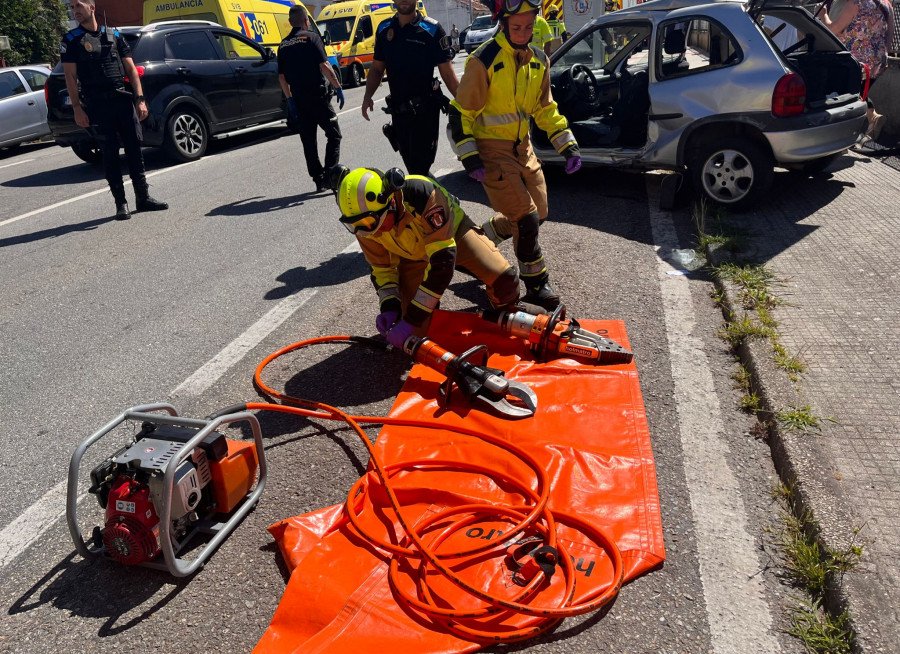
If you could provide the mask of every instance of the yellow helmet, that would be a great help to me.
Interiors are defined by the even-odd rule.
[[[402,186],[404,179],[402,172],[397,169],[391,169],[386,176],[377,169],[357,168],[344,175],[337,192],[337,202],[342,214],[340,221],[351,233],[355,234],[359,232],[372,233],[376,231],[382,226],[394,193]]]

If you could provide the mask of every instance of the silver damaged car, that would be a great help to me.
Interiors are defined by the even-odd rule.
[[[687,173],[700,193],[733,210],[743,210],[765,196],[772,183],[776,166],[813,173],[822,170],[854,143],[866,124],[867,68],[856,61],[842,45],[798,0],[656,0],[594,19],[552,55],[550,72],[553,95],[579,142],[585,163],[645,170],[660,169]],[[538,156],[546,162],[563,162],[542,131],[532,125],[532,140]]]

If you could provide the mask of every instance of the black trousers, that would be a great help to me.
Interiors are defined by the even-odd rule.
[[[435,160],[438,144],[440,109],[428,107],[412,112],[392,113],[392,123],[399,150],[408,174],[428,175]]]
[[[101,147],[105,176],[116,202],[126,202],[119,153],[120,142],[125,151],[129,174],[138,195],[146,194],[145,168],[141,148],[140,124],[137,118],[136,111],[129,96],[117,94],[109,98],[99,98],[88,101],[87,111],[95,136]]]
[[[320,98],[308,102],[298,103],[297,107],[298,117],[297,124],[303,147],[308,173],[314,180],[321,177],[325,171],[330,169],[338,163],[340,156],[340,144],[342,137],[337,116],[330,98]],[[317,128],[321,128],[326,136],[325,162],[324,168],[319,158],[317,136]]]

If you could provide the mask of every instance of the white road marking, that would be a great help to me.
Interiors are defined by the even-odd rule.
[[[284,299],[264,315],[250,327],[176,388],[171,395],[178,397],[197,397],[207,390],[231,367],[240,360],[260,342],[305,304],[316,295],[318,289],[305,289]],[[349,253],[360,248],[356,239],[342,253]]]
[[[80,200],[109,191],[108,187],[104,186],[103,188],[93,191],[50,205],[29,212],[0,222],[0,227],[13,223],[18,221]],[[146,174],[146,178],[150,178],[163,173],[175,171],[185,166],[191,165],[197,162],[188,162],[171,167],[159,170]]]
[[[264,338],[316,295],[318,289],[306,289],[284,299],[174,390],[171,395],[185,397],[198,395],[207,389]],[[63,480],[8,525],[0,531],[0,572],[40,538],[49,529],[65,517],[65,508],[67,480]],[[359,243],[354,239],[340,254],[361,253]],[[79,504],[87,495],[83,492],[78,499]]]
[[[17,165],[29,162],[34,161],[34,159],[27,159],[19,161],[0,166],[0,169]]]
[[[738,482],[729,466],[729,450],[722,438],[724,427],[709,362],[701,340],[697,334],[688,277],[669,274],[674,267],[660,257],[657,267],[663,305],[687,484],[690,496],[699,556],[699,565],[714,654],[749,652],[781,652],[780,642],[772,635],[773,621],[765,597],[759,571],[761,567],[754,538],[747,531],[744,506]],[[657,193],[648,179],[649,212],[654,244],[665,253],[680,246],[670,213],[659,211]]]

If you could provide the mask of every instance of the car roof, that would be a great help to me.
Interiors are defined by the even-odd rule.
[[[625,8],[616,12],[616,15],[653,11],[660,11],[667,12],[682,9],[719,4],[742,4],[747,6],[749,10],[760,11],[764,6],[770,8],[779,7],[800,6],[805,5],[807,0],[651,0],[651,1]]]
[[[192,27],[203,26],[224,27],[216,22],[204,20],[173,20],[171,21],[160,21],[141,26],[123,26],[115,28],[120,32],[131,35],[133,34],[149,32],[167,29],[176,29],[180,27]]]
[[[49,66],[42,64],[26,64],[28,65],[10,66],[0,68],[0,72],[4,71],[19,70],[27,69],[50,70]]]

